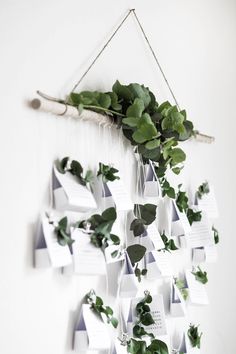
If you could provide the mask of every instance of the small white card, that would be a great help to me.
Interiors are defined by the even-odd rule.
[[[155,322],[154,324],[147,326],[143,326],[148,333],[153,333],[155,337],[158,336],[166,335],[167,334],[167,330],[165,316],[164,306],[163,299],[163,295],[157,294],[159,295],[156,295],[152,296],[152,302],[147,306],[149,306],[151,311],[150,312]],[[132,299],[132,317],[133,327],[138,319],[136,311],[136,306],[143,298],[139,297],[141,298],[138,298]]]
[[[94,312],[90,307],[90,305],[84,304],[82,306],[80,317],[75,329],[74,338],[74,350],[77,352],[85,352],[88,350],[110,350],[111,342],[110,338],[109,333],[105,324],[100,317],[96,314]]]
[[[157,226],[155,222],[152,223],[152,224],[147,227],[147,233],[153,244],[154,248],[156,250],[164,248],[164,243],[157,228]]]
[[[53,189],[55,208],[58,210],[68,210],[73,211],[84,212],[97,209],[97,206],[94,197],[91,192],[87,187],[80,184],[75,176],[68,172],[64,174],[60,173],[54,165],[53,172]]]
[[[57,237],[54,226],[51,224],[49,224],[49,221],[47,217],[43,217],[42,220],[42,227],[45,240],[47,247],[48,252],[50,261],[51,262],[51,266],[56,268],[61,267],[63,267],[72,263],[72,258],[70,250],[68,246],[62,246],[58,243],[57,238]]]
[[[206,263],[216,263],[218,258],[218,254],[216,245],[214,243],[213,245],[207,246],[204,248],[205,250]]]
[[[90,235],[86,234],[80,229],[74,229],[72,233],[72,238],[74,241],[72,245],[73,254],[74,272],[81,275],[102,275],[106,274],[106,265],[104,255],[101,249],[93,245],[90,241]]]
[[[135,297],[137,293],[138,289],[138,284],[131,262],[127,253],[125,255],[124,265],[123,274],[121,278],[120,287],[120,297],[128,298],[131,297]]]
[[[160,197],[162,194],[160,184],[158,179],[153,165],[151,161],[149,161],[149,164],[145,165],[145,169],[144,174],[145,172],[144,180],[144,184],[143,189],[144,197],[152,197],[150,198],[156,197]]]
[[[107,183],[108,190],[109,189],[112,196],[114,202],[118,211],[123,211],[132,210],[133,208],[133,204],[129,195],[124,185],[121,180],[117,180],[117,179],[111,182],[109,180]]]
[[[185,274],[188,287],[189,291],[189,299],[192,304],[202,305],[206,305],[209,303],[208,296],[207,294],[205,285],[195,279],[195,276],[193,275],[191,270],[186,270]]]
[[[192,260],[194,264],[198,264],[203,263],[206,261],[205,249],[204,247],[200,247],[198,248],[194,248],[192,251]]]
[[[215,196],[214,187],[211,185],[209,185],[209,193],[202,196],[201,199],[196,197],[196,198],[195,202],[199,209],[200,210],[205,211],[210,219],[213,219],[218,218],[219,214],[218,212],[218,208]]]
[[[186,314],[186,308],[185,301],[180,291],[177,286],[173,283],[171,288],[170,311],[172,317],[184,317]]]
[[[195,248],[209,246],[213,244],[214,244],[214,240],[212,230],[208,217],[207,217],[206,213],[202,212],[202,216],[201,221],[193,222],[191,230],[191,233],[186,237],[187,243],[190,248]]]

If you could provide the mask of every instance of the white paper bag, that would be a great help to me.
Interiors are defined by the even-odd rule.
[[[113,181],[108,181],[106,184],[106,186],[110,192],[111,195],[117,211],[123,211],[132,210],[133,208],[133,204],[129,195],[122,181],[117,179]]]
[[[214,187],[211,185],[209,185],[209,193],[207,194],[203,194],[201,198],[201,199],[196,196],[195,200],[195,204],[198,206],[199,210],[201,210],[207,213],[207,216],[211,219],[219,218],[218,217],[219,215],[218,208],[215,195]]]
[[[172,317],[184,317],[186,314],[186,307],[185,302],[181,293],[177,286],[173,283],[171,289],[170,309],[170,312]]]
[[[76,326],[74,336],[74,345],[73,347],[76,352],[80,352],[82,353],[88,350],[95,350],[99,351],[103,350],[107,350],[111,347],[111,342],[107,328],[105,324],[102,320],[90,307],[91,306],[83,303],[82,307],[79,320]]]
[[[173,275],[173,269],[170,260],[170,254],[166,252],[158,252],[154,250],[148,253],[146,259],[146,265],[148,272],[147,274],[148,278],[157,278],[161,276],[164,277],[169,277]]]
[[[120,289],[120,297],[128,298],[131,297],[135,297],[137,293],[138,289],[138,285],[131,262],[127,253],[126,253],[125,257],[123,274],[121,278]]]
[[[145,174],[144,179],[143,191],[144,197],[160,197],[162,194],[160,184],[153,165],[151,161],[149,161],[149,164],[145,165],[144,168],[145,169],[144,174]]]
[[[91,210],[95,210],[97,207],[94,197],[91,192],[87,187],[80,184],[77,177],[68,172],[64,174],[60,173],[54,165],[53,172],[53,186],[54,202],[56,210],[66,210],[82,212],[86,212]]]
[[[43,231],[42,223],[40,222],[38,225],[36,233],[36,238],[34,254],[34,264],[36,268],[50,268],[51,266],[51,264],[47,247]]]
[[[189,292],[189,301],[191,304],[202,305],[206,305],[209,303],[208,296],[207,294],[205,285],[195,279],[195,276],[193,275],[191,270],[186,270],[185,273],[187,284]]]
[[[188,219],[185,213],[186,212],[180,212],[180,211],[177,206],[175,201],[173,200],[172,199],[171,208],[171,236],[177,236],[186,235],[190,233],[191,231],[191,227],[189,223]]]
[[[202,216],[201,221],[193,222],[191,229],[191,233],[186,236],[187,243],[188,247],[192,248],[196,248],[208,246],[214,244],[214,237],[212,232],[212,228],[206,213],[202,211]]]

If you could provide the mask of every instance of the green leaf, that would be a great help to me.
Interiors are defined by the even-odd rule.
[[[114,245],[119,245],[120,243],[120,239],[117,235],[111,234],[110,233],[110,238],[112,241]]]
[[[150,225],[151,223],[155,221],[156,217],[156,210],[157,206],[153,204],[148,203],[143,205],[139,204],[135,204],[134,208],[134,212],[135,216],[142,219],[144,224],[146,225]]]
[[[145,231],[146,230],[142,220],[138,219],[134,219],[131,224],[130,226],[130,230],[132,230],[134,234],[135,237],[138,236],[142,235]]]
[[[167,345],[163,341],[156,339],[155,338],[147,348],[151,353],[156,354],[167,354],[169,353]]]
[[[114,85],[113,84],[112,91],[114,92],[119,96],[117,97],[122,98],[127,101],[132,101],[134,97],[132,92],[131,91],[127,86],[123,85],[122,86],[118,80],[117,80]]]
[[[149,150],[152,150],[160,146],[160,140],[158,139],[154,139],[156,140],[152,140],[148,142],[145,144],[145,148]]]
[[[128,117],[132,117],[141,118],[142,114],[144,110],[144,103],[142,99],[138,98],[136,98],[131,106],[129,106],[126,112],[126,116]]]
[[[73,160],[71,164],[71,170],[72,174],[78,176],[76,177],[80,177],[83,172],[83,169],[81,165],[78,161],[74,160]]]
[[[110,107],[111,103],[111,99],[109,95],[104,93],[100,93],[98,103],[99,101],[99,105],[104,108],[108,109]]]
[[[58,223],[59,227],[63,229],[64,230],[66,230],[68,222],[68,221],[67,217],[63,217]]]
[[[207,273],[208,272],[203,272],[199,266],[198,265],[198,270],[194,272],[191,273],[195,276],[195,279],[203,284],[206,284],[208,282]]]
[[[59,162],[57,165],[57,168],[60,173],[65,174],[65,168],[69,160],[69,157],[65,157],[60,161]]]
[[[169,155],[172,159],[175,165],[176,164],[183,162],[186,158],[186,155],[182,149],[178,148],[176,148],[172,149],[169,153]]]
[[[114,317],[112,317],[111,316],[110,321],[114,328],[117,328],[118,324],[118,320]]]
[[[89,169],[86,173],[85,178],[84,178],[86,182],[86,183],[90,183],[93,179],[93,172],[90,170]]]
[[[129,118],[123,118],[122,121],[123,123],[131,127],[137,127],[138,123],[138,120],[140,119],[132,117],[127,117]]]
[[[141,323],[146,326],[148,326],[155,323],[155,321],[153,319],[151,314],[150,313],[146,313],[142,315],[141,316]]]
[[[138,98],[142,100],[146,109],[150,103],[151,101],[151,97],[148,88],[145,88],[144,86],[137,83],[133,83],[127,86],[132,93],[134,98]]]
[[[114,207],[113,207],[106,209],[102,214],[102,218],[107,221],[112,221],[116,220],[117,215],[116,210]]]
[[[131,263],[134,264],[140,261],[144,256],[146,252],[146,248],[144,246],[137,244],[133,244],[135,245],[128,246],[126,250],[130,259]]]

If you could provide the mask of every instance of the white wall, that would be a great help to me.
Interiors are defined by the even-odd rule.
[[[180,0],[118,1],[104,0],[87,2],[79,0],[50,0],[46,1],[26,0],[0,0],[0,32],[1,54],[0,58],[1,122],[0,134],[1,200],[0,294],[0,354],[53,354],[70,354],[71,334],[76,312],[82,296],[92,286],[96,285],[97,279],[82,279],[63,277],[59,272],[34,270],[32,266],[33,233],[38,214],[47,204],[49,176],[53,159],[70,153],[76,155],[84,165],[94,167],[99,160],[113,160],[123,173],[128,183],[133,183],[126,168],[131,157],[123,147],[117,148],[111,157],[111,140],[107,134],[90,125],[57,118],[33,111],[27,107],[27,100],[31,99],[38,88],[52,95],[63,97],[70,89],[129,8],[134,7],[143,23],[182,107],[186,108],[197,129],[216,136],[216,143],[211,146],[189,143],[185,144],[188,160],[181,180],[199,182],[207,178],[215,185],[221,217],[217,223],[221,237],[218,263],[209,267],[209,282],[208,291],[211,303],[208,307],[193,310],[192,315],[203,330],[203,353],[211,354],[234,353],[234,322],[236,290],[234,269],[236,265],[235,254],[236,239],[234,234],[235,188],[236,173],[234,152],[235,118],[236,51],[235,46],[236,24],[236,4],[234,0]],[[117,77],[122,83],[139,82],[151,87],[161,101],[170,97],[134,21],[131,17],[128,22],[85,80],[81,88],[108,90]]]

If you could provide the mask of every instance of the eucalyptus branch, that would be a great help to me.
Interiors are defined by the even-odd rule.
[[[48,216],[49,220],[49,224],[53,225],[54,227],[55,232],[57,236],[57,242],[62,246],[67,246],[65,245],[71,246],[74,241],[75,240],[71,239],[70,235],[67,231],[68,220],[67,217],[63,217],[61,220],[57,221],[50,219],[50,216]]]
[[[63,174],[67,173],[65,172],[69,172],[73,175],[76,176],[80,184],[85,186],[86,184],[91,182],[93,179],[93,174],[91,170],[88,170],[85,175],[84,177],[83,174],[83,169],[81,165],[78,161],[74,160],[72,160],[68,157],[64,157],[61,161],[58,162],[57,167],[58,171]]]
[[[201,217],[202,217],[201,213],[203,212],[199,211],[194,211],[189,205],[189,200],[186,192],[181,190],[182,183],[178,187],[178,192],[176,196],[176,204],[180,212],[185,212],[187,216],[188,220],[191,226],[193,223],[194,222],[201,221]]]
[[[104,305],[103,301],[101,297],[97,296],[93,289],[86,295],[86,299],[92,310],[93,310],[102,317],[102,313],[103,314],[105,315],[107,319],[107,323],[111,323],[114,328],[117,328],[118,324],[118,320],[113,316],[113,312],[112,308],[108,306],[104,306]]]
[[[103,164],[104,163],[99,162],[99,169],[97,173],[97,176],[100,176],[101,174],[103,182],[105,183],[109,181],[113,181],[117,179],[119,180],[120,178],[121,177],[114,175],[120,171],[111,166]]]
[[[202,333],[199,334],[198,329],[199,326],[196,326],[192,324],[190,324],[189,328],[187,333],[192,346],[192,347],[196,347],[200,350],[201,342]]]

